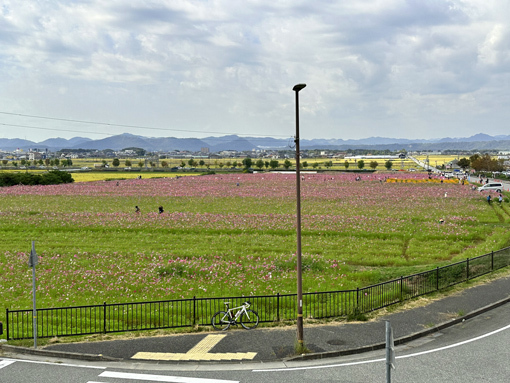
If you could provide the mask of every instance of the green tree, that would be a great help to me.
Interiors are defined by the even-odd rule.
[[[57,158],[55,158],[54,161],[55,166],[59,166],[60,162],[61,161]]]
[[[307,161],[303,161],[301,164],[301,165],[304,169],[308,167],[308,165],[309,165]]]
[[[266,160],[265,162],[264,160],[264,166],[267,170],[269,168],[270,164],[270,162]]]
[[[504,168],[503,164],[504,160],[499,160],[495,158],[491,158],[490,154],[485,154],[481,156],[477,155],[470,157],[471,162],[471,166],[474,170],[479,171],[502,171]]]
[[[388,159],[385,163],[385,165],[384,165],[387,170],[390,170],[392,168],[393,164],[393,162],[389,160]]]
[[[318,167],[319,167],[319,163],[318,162],[314,162],[312,166],[314,170],[315,169]]]
[[[365,164],[364,160],[358,160],[357,165],[360,170],[362,170],[364,168]]]
[[[331,161],[326,161],[324,164],[325,167],[329,169],[329,168],[333,166],[333,162],[330,160]]]
[[[114,167],[118,167],[120,164],[120,160],[118,158],[114,158],[112,162],[112,164]]]
[[[68,166],[68,162],[67,159],[64,159],[61,161],[61,165],[64,167]]]
[[[348,161],[346,160],[345,159],[344,166],[346,170],[348,169],[350,165]]]
[[[183,159],[180,164],[180,167],[183,168],[187,165],[186,164]]]
[[[237,168],[239,165],[240,164],[236,161],[233,161],[232,166],[232,167]]]
[[[242,163],[245,169],[251,168],[253,166],[253,162],[251,158],[249,157],[247,157],[243,159]]]
[[[4,166],[8,164],[8,160],[4,159],[3,158],[2,163]]]
[[[264,166],[264,161],[261,159],[260,159],[256,161],[255,166],[261,170]]]
[[[205,162],[203,159],[199,161],[199,165],[200,167],[204,167],[205,166]]]
[[[26,159],[21,159],[20,162],[21,166],[25,166],[27,162]]]
[[[287,170],[291,167],[292,163],[289,159],[287,159],[285,160],[283,165],[286,170]]]
[[[125,166],[127,167],[131,167],[132,166],[132,162],[130,160],[126,160],[125,162]]]
[[[144,166],[144,161],[140,160],[138,163],[138,167],[141,168]]]
[[[466,158],[462,158],[458,160],[457,165],[463,169],[465,171],[470,165],[470,160]]]
[[[376,161],[371,161],[369,165],[371,169],[372,168],[374,171],[377,168],[378,164],[378,162]]]
[[[163,161],[162,160],[161,165],[163,168],[167,168],[169,165],[167,161]]]
[[[270,160],[269,165],[273,170],[279,167],[280,165],[279,166],[279,161],[274,159],[272,160]]]

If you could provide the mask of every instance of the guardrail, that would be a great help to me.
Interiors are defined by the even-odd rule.
[[[107,303],[83,306],[37,309],[37,338],[43,338],[121,332],[203,326],[209,326],[212,315],[217,311],[224,309],[224,301],[229,301],[238,306],[248,299],[259,315],[261,322],[293,321],[297,317],[296,294],[278,294],[267,296],[198,298],[144,302],[122,303]],[[316,319],[347,316],[353,314],[369,312],[450,287],[510,265],[510,247],[501,250],[431,270],[395,279],[374,285],[353,290],[344,290],[303,294],[303,314],[305,318]],[[13,310],[6,309],[5,332],[8,340],[33,339],[33,309]]]

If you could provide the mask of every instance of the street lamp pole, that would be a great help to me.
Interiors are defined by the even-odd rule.
[[[297,250],[296,254],[297,258],[297,339],[299,347],[303,345],[303,302],[302,285],[301,238],[301,218],[300,177],[300,155],[299,132],[299,97],[298,95],[299,91],[306,87],[306,84],[298,84],[293,87],[293,91],[295,91],[296,117],[296,134],[295,138],[296,158],[296,187],[297,191],[296,200],[296,214],[297,220],[296,224],[297,232]]]

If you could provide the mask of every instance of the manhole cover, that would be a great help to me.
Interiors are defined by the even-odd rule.
[[[345,342],[343,340],[337,339],[333,339],[326,342],[330,345],[334,345],[338,346],[339,345],[343,345]]]

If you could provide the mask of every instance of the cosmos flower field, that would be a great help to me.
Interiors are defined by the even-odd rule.
[[[27,263],[33,239],[39,259],[37,270],[37,298],[39,308],[91,304],[218,296],[263,295],[295,292],[296,210],[296,183],[294,174],[254,174],[210,175],[173,178],[88,182],[48,186],[17,186],[0,189],[0,266],[0,294],[3,304],[0,320],[6,309],[31,308],[32,275]],[[301,185],[303,273],[303,291],[308,292],[351,289],[406,275],[483,254],[509,245],[509,203],[487,205],[484,194],[472,190],[470,186],[450,183],[427,182],[426,175],[411,174],[390,175],[408,182],[386,182],[387,174],[373,173],[356,182],[354,174],[303,174]],[[158,214],[158,206],[163,206],[164,213]],[[140,206],[141,213],[135,213],[135,206]]]

